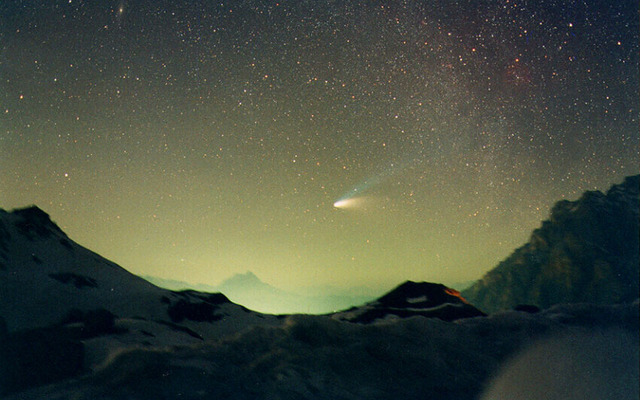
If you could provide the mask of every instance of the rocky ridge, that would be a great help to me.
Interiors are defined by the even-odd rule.
[[[638,298],[639,278],[639,190],[640,174],[626,178],[622,184],[612,186],[605,194],[599,191],[588,191],[575,201],[564,200],[555,204],[551,211],[549,219],[533,232],[528,243],[519,248],[476,283],[462,292],[463,296],[486,313],[512,308],[524,304],[545,308],[561,303],[581,303],[610,304],[630,302]]]

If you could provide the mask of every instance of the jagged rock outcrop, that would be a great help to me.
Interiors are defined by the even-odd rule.
[[[638,298],[639,280],[639,191],[640,174],[626,178],[622,184],[612,186],[605,194],[599,191],[588,191],[577,201],[560,201],[552,208],[549,219],[533,232],[528,243],[518,249],[476,283],[462,293],[465,298],[485,312],[493,312],[504,309],[509,309],[521,304],[528,304],[546,308],[554,304],[584,302],[599,304],[612,304],[632,301]]]

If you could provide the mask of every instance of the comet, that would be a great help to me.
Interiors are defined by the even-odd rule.
[[[368,196],[367,192],[387,181],[392,177],[404,171],[419,162],[419,160],[415,158],[399,165],[394,163],[389,164],[386,168],[374,175],[369,177],[354,187],[333,203],[333,207],[340,209],[352,209],[362,205],[362,204]]]
[[[354,198],[344,198],[346,199],[341,199],[337,201],[333,204],[334,207],[340,209],[350,208],[356,206],[358,202],[358,199]]]

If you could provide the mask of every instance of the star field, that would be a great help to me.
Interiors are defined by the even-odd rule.
[[[0,4],[0,207],[7,209],[33,204],[40,206],[75,240],[138,274],[213,284],[248,269],[275,286],[290,288],[315,285],[390,287],[407,279],[451,283],[476,279],[527,240],[556,200],[577,198],[584,190],[605,189],[639,170],[638,2],[566,1],[354,1],[336,2],[282,1],[28,1],[11,0]],[[333,207],[346,193],[358,200],[353,207]]]

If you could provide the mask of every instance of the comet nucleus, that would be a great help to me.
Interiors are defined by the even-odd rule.
[[[345,199],[341,199],[335,202],[333,205],[336,208],[342,209],[349,208],[353,208],[353,207],[357,206],[360,201],[360,199],[356,198],[347,198]]]
[[[344,208],[348,206],[349,204],[349,199],[343,199],[345,200],[339,200],[337,201],[332,205],[336,208]]]

